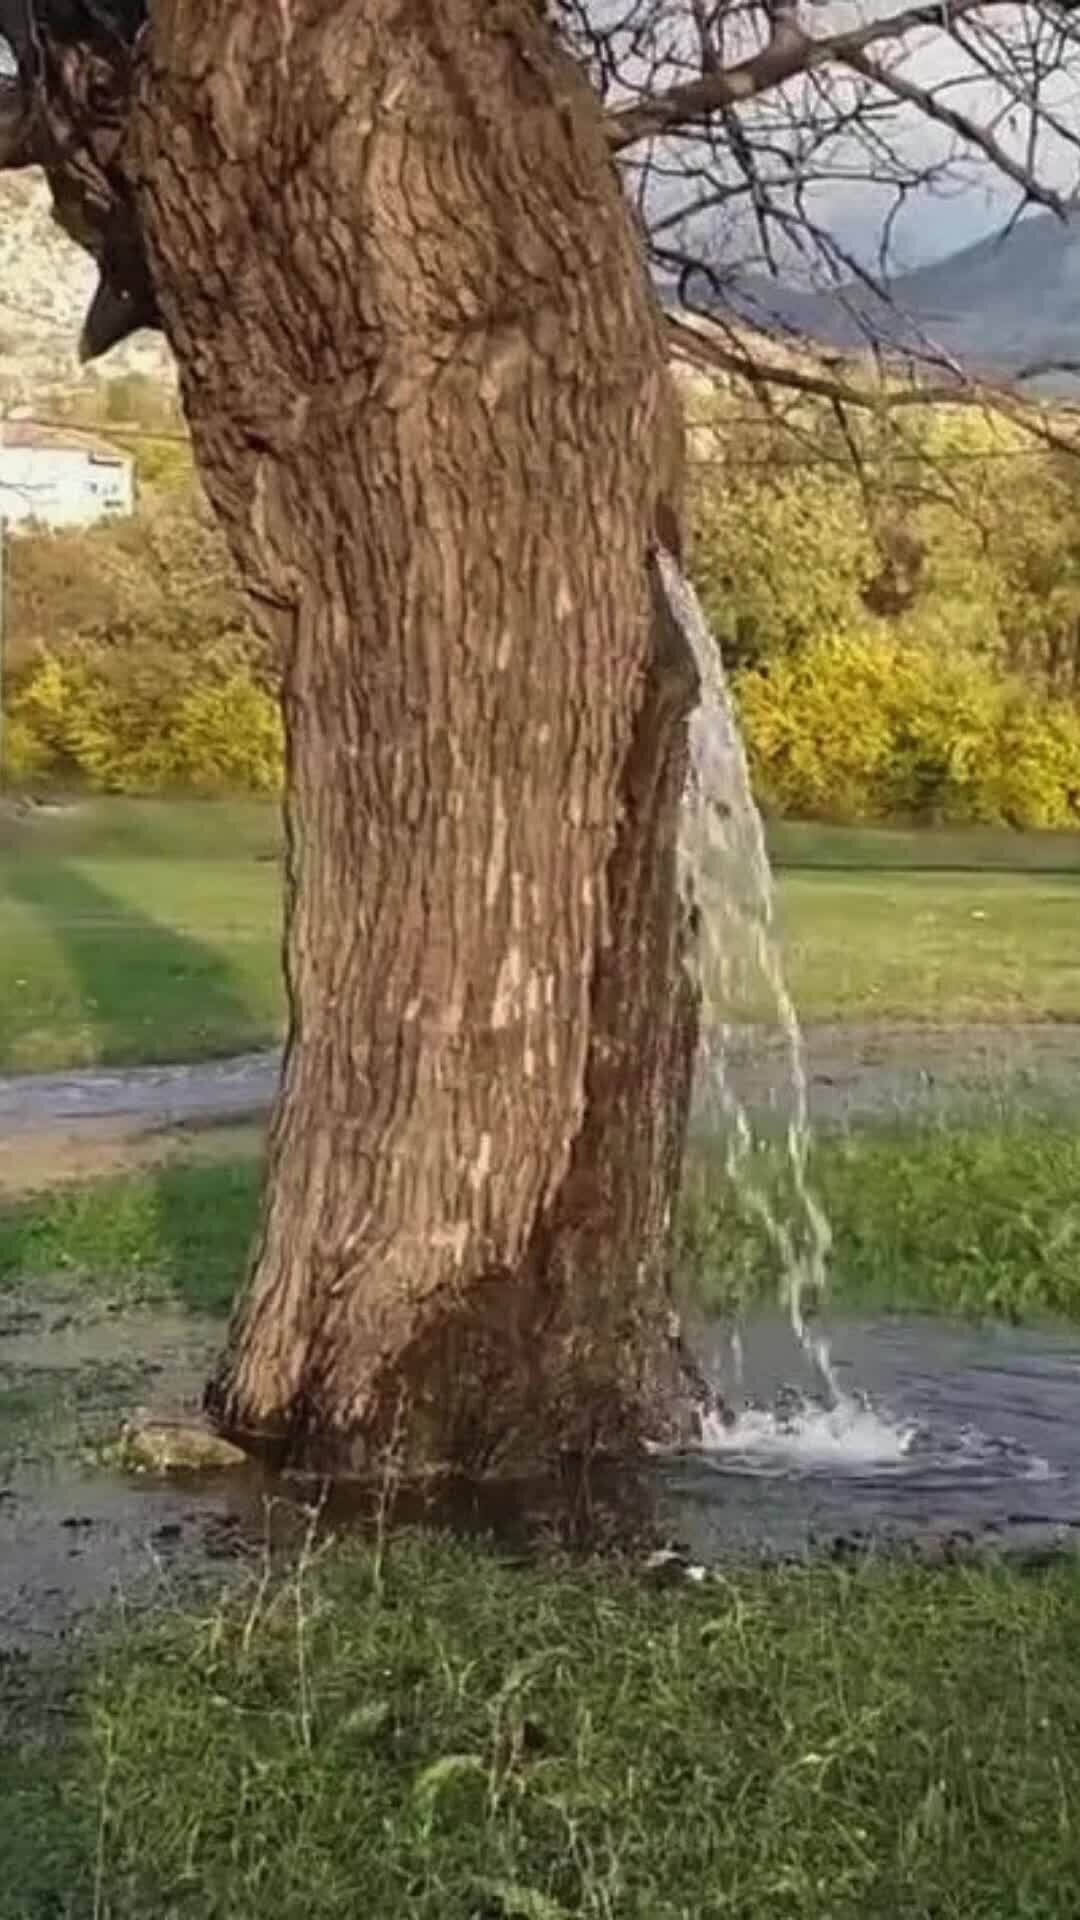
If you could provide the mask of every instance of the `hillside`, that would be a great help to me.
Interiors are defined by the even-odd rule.
[[[1066,224],[1048,212],[1023,218],[1011,231],[986,238],[927,267],[899,276],[891,283],[892,305],[883,302],[869,289],[852,284],[829,292],[804,291],[753,274],[734,281],[729,293],[729,304],[740,317],[757,326],[792,329],[841,350],[857,350],[871,338],[901,350],[926,351],[929,342],[977,373],[1015,373],[1034,364],[1069,362],[1080,364],[1080,213]],[[1076,390],[1076,380],[1059,373],[1039,383],[1047,390]]]
[[[1004,235],[995,234],[940,261],[894,279],[891,305],[856,284],[828,291],[805,290],[753,273],[734,278],[727,291],[727,306],[749,328],[792,331],[842,351],[859,351],[870,337],[899,350],[941,349],[975,372],[1009,374],[1038,362],[1080,362],[1080,212],[1066,225],[1049,212],[1030,215]],[[95,284],[95,266],[51,221],[48,190],[39,174],[0,175],[0,387],[7,397],[30,397],[42,384],[111,378],[135,370],[173,382],[172,357],[160,336],[145,332],[114,351],[96,368],[84,373],[78,366],[75,343]],[[1038,383],[1044,390],[1076,393],[1080,381],[1058,374]]]
[[[51,218],[49,194],[42,177],[34,172],[0,175],[0,383],[8,396],[31,393],[43,383],[62,382],[95,377],[79,369],[76,348],[83,317],[97,280],[95,264],[61,232]],[[101,370],[111,377],[134,370],[172,380],[172,357],[160,336],[145,332],[109,355]]]

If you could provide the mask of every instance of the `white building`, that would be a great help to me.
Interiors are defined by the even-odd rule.
[[[87,525],[107,517],[129,516],[135,512],[135,479],[133,458],[97,436],[74,428],[46,427],[25,419],[0,419],[0,518],[10,525],[36,523],[51,529]]]

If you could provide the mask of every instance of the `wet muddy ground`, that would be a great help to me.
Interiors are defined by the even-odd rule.
[[[224,1329],[220,1321],[158,1308],[120,1307],[58,1282],[0,1293],[0,1648],[51,1644],[105,1607],[132,1607],[201,1582],[260,1575],[268,1542],[295,1542],[308,1523],[312,1489],[276,1489],[257,1472],[139,1479],[99,1464],[94,1445],[132,1414],[193,1414]],[[171,1159],[233,1159],[258,1152],[280,1065],[275,1055],[194,1067],[50,1076],[34,1081],[0,1080],[0,1195]],[[988,1102],[1052,1113],[1080,1109],[1080,1025],[1003,1028],[817,1028],[807,1035],[811,1114],[822,1128],[985,1109]],[[1021,1532],[1040,1532],[1039,1515],[1068,1534],[1080,1518],[1080,1463],[1055,1459],[1072,1427],[1080,1360],[1070,1347],[1015,1353],[1017,1392],[1054,1399],[1047,1482],[1015,1476],[1007,1500],[1026,1515]],[[720,1514],[760,1513],[763,1495],[754,1473],[732,1459],[662,1468],[657,1486],[666,1530],[679,1534],[680,1511],[694,1537],[716,1544]],[[797,1488],[783,1525],[813,1509],[826,1529],[849,1509],[896,1497],[902,1532],[933,1531],[933,1514],[907,1464],[858,1489],[853,1479],[802,1477],[796,1464],[782,1484]],[[986,1520],[996,1500],[994,1474],[1014,1472],[1006,1433],[974,1472],[950,1455],[947,1522],[963,1532],[963,1509],[979,1483],[977,1525]],[[778,1076],[769,1034],[744,1034],[733,1052],[733,1073],[748,1106],[766,1116]],[[868,1346],[857,1328],[849,1333],[865,1374],[875,1352],[894,1355],[896,1377],[882,1390],[916,1406],[930,1376],[925,1362],[889,1334]],[[975,1356],[956,1334],[957,1421],[964,1426],[963,1397],[984,1374],[997,1395],[1010,1367]],[[1017,1401],[1016,1418],[1036,1418]],[[934,1414],[947,1428],[948,1408]]]
[[[100,1466],[94,1449],[139,1408],[196,1409],[204,1378],[221,1339],[221,1324],[179,1313],[87,1306],[76,1289],[37,1285],[0,1297],[0,1647],[33,1647],[55,1641],[104,1604],[123,1608],[166,1593],[179,1558],[187,1575],[233,1551],[237,1492],[209,1479],[153,1482]],[[243,1491],[249,1510],[260,1491],[253,1486]]]
[[[726,1340],[718,1327],[696,1328],[695,1340],[740,1416],[736,1429],[694,1453],[653,1459],[639,1486],[595,1487],[597,1525],[608,1515],[622,1545],[633,1526],[642,1564],[661,1540],[681,1542],[678,1565],[858,1550],[872,1543],[936,1560],[958,1552],[1054,1550],[1080,1543],[1080,1335],[965,1326],[896,1315],[874,1320],[844,1319],[833,1328],[833,1358],[841,1399],[830,1410],[809,1394],[804,1364],[786,1324],[766,1316],[744,1329],[745,1405],[724,1377]],[[255,1584],[305,1540],[372,1517],[357,1491],[272,1479],[253,1465],[217,1473],[137,1475],[102,1460],[100,1449],[129,1417],[197,1417],[201,1393],[225,1329],[221,1320],[171,1310],[90,1300],[74,1285],[33,1283],[0,1297],[0,1656],[43,1650],[151,1605],[214,1595],[236,1581]],[[517,1552],[554,1539],[552,1518],[516,1497],[498,1507],[453,1491],[399,1515],[494,1531]]]
[[[655,1543],[650,1504],[638,1488],[590,1486],[591,1507],[576,1512],[551,1490],[443,1488],[403,1495],[386,1486],[369,1489],[272,1476],[251,1462],[236,1470],[136,1474],[104,1458],[128,1418],[198,1419],[202,1390],[225,1332],[223,1321],[151,1307],[89,1302],[77,1287],[35,1283],[0,1297],[0,1660],[40,1653],[156,1606],[202,1597],[212,1603],[227,1586],[244,1583],[254,1592],[276,1567],[293,1562],[301,1549],[347,1527],[376,1527],[389,1517],[493,1535],[515,1555],[615,1538],[622,1548],[640,1531],[642,1559]]]

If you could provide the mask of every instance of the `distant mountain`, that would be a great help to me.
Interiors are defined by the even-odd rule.
[[[871,336],[898,350],[918,351],[928,339],[974,372],[1009,374],[1038,362],[1080,362],[1080,211],[1065,224],[1048,212],[1027,216],[1003,237],[992,236],[929,266],[897,277],[891,285],[892,303],[883,303],[864,287],[852,285],[823,292],[803,290],[754,273],[734,276],[724,304],[745,324],[778,332],[790,329],[843,352],[858,352]],[[6,393],[51,381],[79,379],[76,343],[97,275],[93,262],[67,239],[50,217],[50,197],[42,175],[31,172],[0,175],[0,384]],[[95,370],[103,378],[137,369],[171,382],[175,376],[171,355],[160,334],[143,333],[108,355]],[[1037,383],[1047,390],[1080,390],[1080,379],[1056,378]]]
[[[754,326],[780,331],[790,328],[841,351],[859,351],[871,337],[897,350],[925,353],[930,342],[973,372],[1007,374],[1048,362],[1080,362],[1080,212],[1065,223],[1049,212],[1021,219],[1009,232],[973,244],[935,264],[896,277],[890,284],[891,303],[882,302],[868,289],[855,283],[824,292],[801,290],[756,274],[734,278],[726,302],[739,318]],[[1038,382],[1045,389],[1076,388],[1076,381],[1061,375]]]

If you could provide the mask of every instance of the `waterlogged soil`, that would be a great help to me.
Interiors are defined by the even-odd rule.
[[[236,1582],[255,1588],[326,1534],[394,1519],[495,1536],[513,1554],[533,1555],[541,1544],[627,1544],[632,1530],[654,1545],[647,1512],[635,1488],[589,1489],[599,1497],[584,1521],[548,1490],[437,1488],[391,1497],[393,1489],[326,1485],[270,1474],[251,1462],[237,1469],[134,1474],[115,1461],[115,1443],[128,1419],[198,1421],[202,1391],[226,1330],[219,1319],[87,1298],[85,1288],[34,1281],[0,1296],[0,1656],[39,1652],[135,1612],[202,1596],[211,1600]]]
[[[697,1342],[737,1413],[736,1424],[694,1455],[652,1459],[643,1487],[603,1490],[613,1527],[634,1523],[643,1559],[660,1538],[680,1543],[677,1565],[911,1546],[931,1561],[955,1549],[1055,1550],[1080,1538],[1080,1338],[1046,1332],[990,1331],[898,1317],[837,1325],[832,1334],[837,1401],[830,1407],[813,1398],[819,1384],[784,1324],[765,1318],[744,1329],[742,1383],[734,1380],[728,1331],[714,1326],[695,1329]],[[253,1465],[224,1472],[135,1476],[102,1462],[98,1448],[129,1416],[197,1417],[202,1387],[223,1335],[221,1322],[168,1311],[90,1305],[70,1288],[36,1285],[0,1299],[0,1653],[47,1648],[109,1617],[259,1579],[312,1535],[372,1517],[354,1491],[272,1479]],[[533,1551],[549,1520],[515,1498],[500,1506],[458,1489],[442,1507],[421,1504],[403,1515],[493,1531],[514,1551]]]
[[[108,1605],[124,1608],[167,1595],[179,1564],[192,1575],[233,1558],[241,1516],[250,1532],[263,1494],[252,1478],[229,1487],[222,1476],[151,1481],[105,1468],[98,1461],[97,1445],[142,1408],[194,1413],[203,1381],[222,1336],[220,1323],[167,1312],[84,1307],[76,1294],[57,1287],[38,1287],[0,1299],[0,1649],[46,1644],[64,1636],[88,1614]]]

